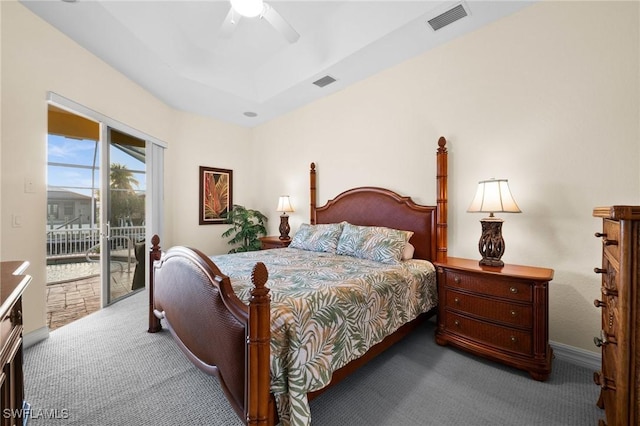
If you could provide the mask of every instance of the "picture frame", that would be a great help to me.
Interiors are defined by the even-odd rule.
[[[233,207],[233,171],[229,169],[225,169],[201,166],[199,168],[199,225],[218,224],[224,224],[228,223],[227,216],[229,212]]]

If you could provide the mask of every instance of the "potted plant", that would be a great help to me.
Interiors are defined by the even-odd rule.
[[[227,218],[231,226],[228,230],[223,233],[222,237],[232,237],[227,244],[240,245],[230,250],[229,253],[246,252],[260,250],[261,244],[259,237],[266,236],[267,232],[265,224],[269,219],[258,210],[248,209],[240,205],[233,205],[233,209],[228,213]]]

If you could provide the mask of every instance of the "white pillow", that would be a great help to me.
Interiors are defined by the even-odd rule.
[[[404,260],[408,260],[412,259],[414,254],[415,248],[411,243],[407,242],[403,250],[402,257],[403,262]]]

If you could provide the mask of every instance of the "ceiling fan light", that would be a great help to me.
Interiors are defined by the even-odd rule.
[[[264,4],[263,0],[230,0],[232,8],[243,17],[255,17],[261,14],[264,8]]]

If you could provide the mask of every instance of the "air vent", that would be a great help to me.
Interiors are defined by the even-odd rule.
[[[328,75],[325,76],[313,82],[313,84],[314,84],[321,88],[326,86],[338,80]]]
[[[427,21],[435,32],[436,31],[464,17],[469,15],[461,3],[451,9]]]

